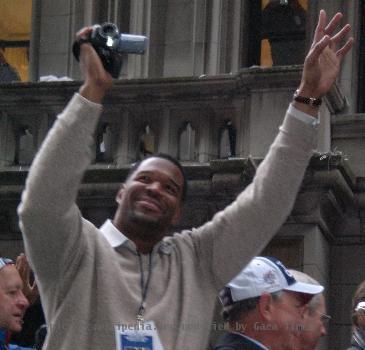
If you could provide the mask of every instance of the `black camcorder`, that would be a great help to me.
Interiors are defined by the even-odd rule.
[[[74,42],[72,50],[76,59],[79,60],[80,50],[80,44],[87,42],[91,43],[101,60],[105,69],[110,73],[113,78],[118,78],[121,70],[123,61],[122,58],[122,54],[126,53],[139,54],[144,54],[148,44],[148,40],[147,36],[120,33],[117,26],[112,23],[104,23],[100,25],[94,25],[89,38],[79,40]]]

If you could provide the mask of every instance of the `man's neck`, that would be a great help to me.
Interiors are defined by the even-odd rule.
[[[161,230],[156,230],[150,227],[146,227],[145,225],[137,225],[135,224],[131,225],[117,224],[114,219],[113,223],[114,226],[136,245],[137,251],[143,254],[147,254],[151,252],[156,244],[162,240],[166,233],[159,231]]]
[[[145,254],[151,253],[154,247],[159,241],[151,242],[147,242],[142,239],[134,238],[136,237],[131,238],[127,237],[132,241],[133,241],[136,246],[138,252]]]

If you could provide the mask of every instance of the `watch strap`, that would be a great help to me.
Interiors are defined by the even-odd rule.
[[[293,100],[297,102],[302,103],[309,105],[313,107],[318,107],[322,104],[322,100],[321,98],[307,97],[306,97],[299,95],[298,90],[296,90],[293,97]]]

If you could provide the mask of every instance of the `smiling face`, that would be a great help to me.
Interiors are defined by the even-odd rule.
[[[143,161],[118,192],[117,196],[118,208],[114,223],[123,233],[133,228],[134,234],[145,232],[151,233],[158,232],[163,236],[171,225],[176,223],[180,216],[181,200],[184,183],[183,175],[177,166],[168,160],[156,157],[152,157]]]
[[[21,332],[24,313],[29,305],[28,301],[22,292],[23,284],[18,272],[13,264],[3,267],[0,271],[0,328],[2,328],[12,332]]]

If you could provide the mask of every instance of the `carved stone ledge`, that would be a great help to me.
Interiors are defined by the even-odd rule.
[[[365,134],[365,114],[356,114],[337,116],[332,116],[332,120],[331,124],[332,128],[332,139],[336,140],[337,139],[345,139],[360,138],[364,138]]]
[[[336,155],[324,161],[320,154],[312,158],[304,180],[288,222],[315,224],[319,226],[328,239],[333,240],[337,237],[342,235],[341,229],[349,208],[365,207],[365,193],[355,197],[354,192],[355,185],[352,176],[346,167],[346,163],[340,155]],[[234,199],[236,195],[250,183],[261,160],[252,158],[248,159],[237,158],[233,159],[214,160],[207,164],[185,164],[184,169],[187,174],[190,186],[182,225],[195,225],[209,218],[218,210],[223,208]],[[104,212],[115,208],[115,197],[120,185],[125,179],[130,168],[129,166],[119,168],[115,167],[93,165],[86,173],[79,191],[78,203],[82,209],[94,211],[101,205]],[[14,170],[0,171],[0,207],[17,207],[28,170]]]

